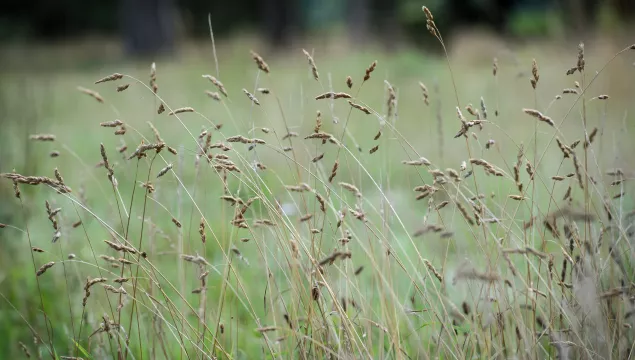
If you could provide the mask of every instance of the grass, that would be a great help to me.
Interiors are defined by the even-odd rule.
[[[396,53],[316,49],[312,52],[319,75],[317,82],[301,49],[265,58],[271,72],[260,71],[248,52],[261,47],[254,41],[218,45],[218,71],[209,44],[189,49],[182,59],[156,60],[157,95],[150,90],[150,63],[122,62],[85,70],[14,71],[2,75],[3,124],[0,172],[50,176],[49,186],[19,185],[20,199],[14,196],[11,180],[2,180],[0,298],[0,354],[6,357],[22,356],[21,342],[32,356],[100,358],[451,358],[628,358],[633,352],[632,199],[629,195],[633,144],[630,140],[635,49],[611,57],[627,45],[610,38],[588,43],[584,51],[585,70],[566,77],[565,72],[579,62],[577,44],[531,44],[503,49],[497,43],[469,38],[450,47],[447,59],[406,49]],[[369,115],[350,106],[346,99],[313,99],[329,91],[349,93],[353,102],[371,111]],[[203,74],[213,75],[224,83],[229,96],[214,100],[203,91],[219,91]],[[319,110],[320,131],[332,135],[327,142],[304,138],[315,132]],[[114,135],[115,128],[99,126],[117,119],[125,123],[125,135]],[[157,144],[140,158],[130,157],[141,142]],[[55,167],[73,192],[58,194]],[[265,144],[227,142],[236,135],[264,140]],[[553,120],[554,126],[522,112],[533,108]],[[78,86],[98,91],[105,103],[76,90]],[[28,140],[32,134],[55,134],[53,142]],[[535,90],[529,84],[535,58],[539,77]],[[115,72],[125,75],[115,82],[93,83]],[[376,59],[379,63],[364,83],[364,71]],[[571,148],[565,157],[556,144],[556,137]],[[597,136],[585,147],[585,135],[598,127]],[[37,277],[34,272],[49,261],[56,263]],[[116,182],[107,175],[101,144]],[[228,152],[208,146],[219,142],[232,147]],[[426,85],[429,103],[425,105],[419,81]],[[425,157],[431,165],[405,165]],[[614,168],[622,168],[623,175],[606,175]],[[189,106],[195,112],[168,113]],[[492,75],[492,59],[497,57],[497,74]],[[562,94],[565,88],[574,88],[579,94]],[[115,89],[123,83],[131,86],[121,93]],[[345,83],[347,75],[354,81],[350,90]],[[258,106],[241,89],[258,98]],[[87,286],[87,279],[106,278]],[[168,110],[157,115],[161,102]],[[464,127],[466,136],[453,137]]]

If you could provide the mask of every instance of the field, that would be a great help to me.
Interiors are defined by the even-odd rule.
[[[0,191],[0,358],[25,357],[142,358],[345,358],[419,359],[516,358],[630,358],[634,353],[634,303],[632,163],[635,78],[633,39],[603,36],[591,39],[586,44],[545,42],[507,44],[490,37],[462,35],[433,54],[407,48],[388,53],[380,48],[353,50],[341,45],[290,50],[268,56],[255,39],[186,44],[179,58],[127,61],[52,49],[4,50],[7,65],[1,72]]]

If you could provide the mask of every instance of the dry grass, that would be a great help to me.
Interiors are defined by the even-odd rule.
[[[0,353],[93,358],[283,358],[550,358],[569,359],[628,358],[633,355],[634,296],[632,179],[630,129],[622,119],[635,90],[616,92],[603,78],[617,72],[634,77],[621,59],[633,60],[635,50],[623,49],[614,59],[602,60],[591,47],[575,46],[565,55],[543,59],[540,54],[518,54],[517,65],[499,54],[490,54],[496,61],[477,68],[453,67],[454,56],[432,63],[425,79],[401,73],[403,58],[355,61],[339,70],[317,52],[300,51],[285,62],[245,51],[235,78],[225,72],[222,56],[217,74],[175,72],[173,65],[163,74],[160,61],[143,70],[115,69],[100,76],[58,79],[79,125],[73,130],[66,121],[32,125],[23,139],[29,153],[10,147],[14,164],[2,164],[7,210],[0,230],[11,258],[3,258],[2,272],[16,271],[1,286],[3,324],[10,349]],[[446,46],[431,13],[427,12],[429,32]],[[185,94],[175,86],[181,81],[198,90]],[[39,166],[17,166],[29,154]],[[446,74],[438,80],[430,77],[433,72]],[[562,97],[562,88],[577,90]]]

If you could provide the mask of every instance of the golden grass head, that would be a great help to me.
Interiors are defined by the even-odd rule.
[[[268,65],[260,55],[253,51],[250,51],[252,57],[256,63],[259,69],[265,72],[265,73],[269,73],[270,70]]]
[[[97,101],[101,103],[103,103],[105,102],[103,98],[98,92],[79,86],[78,85],[77,90],[93,98]]]
[[[370,79],[371,75],[371,74],[375,69],[377,65],[377,61],[376,60],[366,69],[364,78],[363,79],[364,82]]]
[[[123,78],[124,75],[119,73],[114,73],[114,74],[107,76],[96,81],[95,84],[98,84],[111,81],[115,81],[120,79]]]
[[[302,49],[302,50],[304,54],[307,58],[312,71],[313,76],[316,81],[319,80],[319,74],[314,60],[312,56],[304,49]]]

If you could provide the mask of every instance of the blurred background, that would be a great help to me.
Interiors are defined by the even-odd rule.
[[[44,43],[66,45],[70,42],[93,40],[112,45],[114,50],[127,56],[136,55],[176,54],[185,40],[209,38],[208,14],[210,14],[215,34],[220,40],[247,33],[260,35],[270,46],[278,48],[288,47],[310,36],[323,37],[329,35],[344,36],[357,45],[379,41],[388,47],[404,44],[423,46],[432,40],[422,35],[425,31],[425,20],[420,13],[422,2],[418,0],[246,0],[224,1],[198,0],[98,0],[90,2],[78,0],[63,0],[57,1],[36,0],[29,2],[8,2],[0,15],[0,39],[4,45]],[[541,37],[558,38],[601,30],[619,29],[630,22],[635,14],[635,0],[431,0],[424,3],[433,11],[438,27],[452,33],[463,30],[477,28],[493,32],[498,35],[519,38],[532,38]]]
[[[116,224],[116,218],[103,167],[98,169],[100,141],[112,155],[125,144],[133,150],[140,141],[137,130],[151,137],[146,121],[153,121],[169,145],[185,147],[186,161],[194,162],[195,144],[180,125],[164,114],[159,118],[155,96],[135,81],[126,92],[118,93],[112,83],[94,85],[95,80],[116,72],[132,75],[147,84],[151,63],[156,62],[160,97],[173,108],[190,105],[216,122],[225,122],[224,135],[245,134],[253,125],[277,128],[282,135],[285,130],[275,101],[259,94],[264,112],[254,112],[240,88],[272,87],[295,131],[313,131],[316,110],[321,110],[333,133],[342,133],[335,120],[349,110],[348,103],[334,109],[311,99],[326,89],[347,90],[344,80],[349,74],[358,86],[366,68],[375,59],[380,65],[362,94],[362,100],[380,113],[385,112],[385,78],[399,90],[399,130],[415,138],[413,146],[440,166],[457,168],[466,155],[454,150],[452,137],[457,130],[455,93],[441,46],[427,31],[422,5],[430,8],[443,35],[464,106],[484,98],[498,125],[486,128],[480,141],[495,140],[500,149],[497,160],[515,161],[517,143],[533,144],[534,121],[522,121],[521,108],[548,109],[553,119],[563,119],[575,102],[575,96],[554,99],[581,78],[564,75],[576,63],[578,42],[585,41],[588,75],[600,69],[615,53],[634,42],[635,0],[127,0],[33,0],[4,2],[0,11],[0,171],[50,176],[56,167],[95,213]],[[10,229],[0,232],[0,291],[5,300],[0,300],[0,359],[18,354],[17,341],[29,341],[29,329],[21,325],[25,320],[42,330],[30,253],[25,252],[25,234]],[[635,72],[632,53],[616,59],[589,91],[593,95],[610,94],[611,102],[589,104],[589,127],[598,126],[607,142],[598,154],[602,169],[631,165],[632,141],[616,141],[633,130]],[[0,222],[23,228],[28,219],[35,246],[51,248],[50,231],[43,204],[54,193],[23,186],[23,194],[29,201],[21,212],[9,181],[0,184]],[[381,164],[398,163],[406,157],[398,141],[376,167],[367,167],[374,177],[394,177],[393,186],[405,185],[400,204],[408,229],[420,225],[420,213],[412,211],[410,188],[421,179]],[[59,334],[69,333],[68,304],[56,300],[67,286],[73,287],[74,304],[81,298],[82,278],[68,286],[62,276],[47,282],[41,290]],[[356,141],[367,153],[378,125],[355,121],[350,125]],[[217,90],[200,75],[213,74],[221,79],[231,95],[220,103],[209,99],[204,90]],[[90,259],[83,234],[77,230],[62,243],[80,258]],[[122,198],[127,200],[137,184],[122,164],[118,173]],[[575,110],[561,129],[573,140],[582,136],[580,117]],[[97,124],[121,118],[130,128],[123,138]],[[259,73],[248,51],[252,49],[261,54],[272,68],[271,77]],[[301,48],[313,54],[321,77],[319,83],[314,81]],[[102,105],[76,90],[77,86],[94,88],[107,100]],[[537,60],[541,78],[536,92],[530,85],[532,58]],[[29,142],[29,134],[52,133],[58,137],[54,143]],[[108,237],[108,233],[94,221],[89,230],[94,241]],[[209,124],[193,115],[186,120],[194,133]],[[173,246],[176,229],[167,227],[162,247]],[[429,86],[430,104],[423,103],[419,80]],[[294,178],[284,173],[267,181],[291,183]],[[259,266],[253,266],[245,278],[260,279]],[[354,180],[359,187],[373,188],[366,178]],[[260,284],[252,284],[254,298],[262,295]],[[497,58],[498,76],[492,77],[492,59]],[[263,153],[260,161],[274,163],[276,158]],[[74,223],[75,215],[69,206],[66,223]],[[169,225],[171,220],[157,207],[156,213]],[[469,253],[469,247],[458,244],[457,253]],[[207,259],[220,259],[210,246]],[[257,259],[258,255],[241,248],[246,257]],[[543,166],[559,170],[557,160]],[[176,189],[175,179],[160,179]],[[209,35],[212,23],[216,55]],[[57,338],[61,347],[68,345],[62,336]],[[187,180],[195,179],[192,171],[184,175]],[[548,140],[541,140],[535,144],[544,148]],[[346,168],[340,176],[347,180]],[[246,330],[254,325],[245,321]]]

